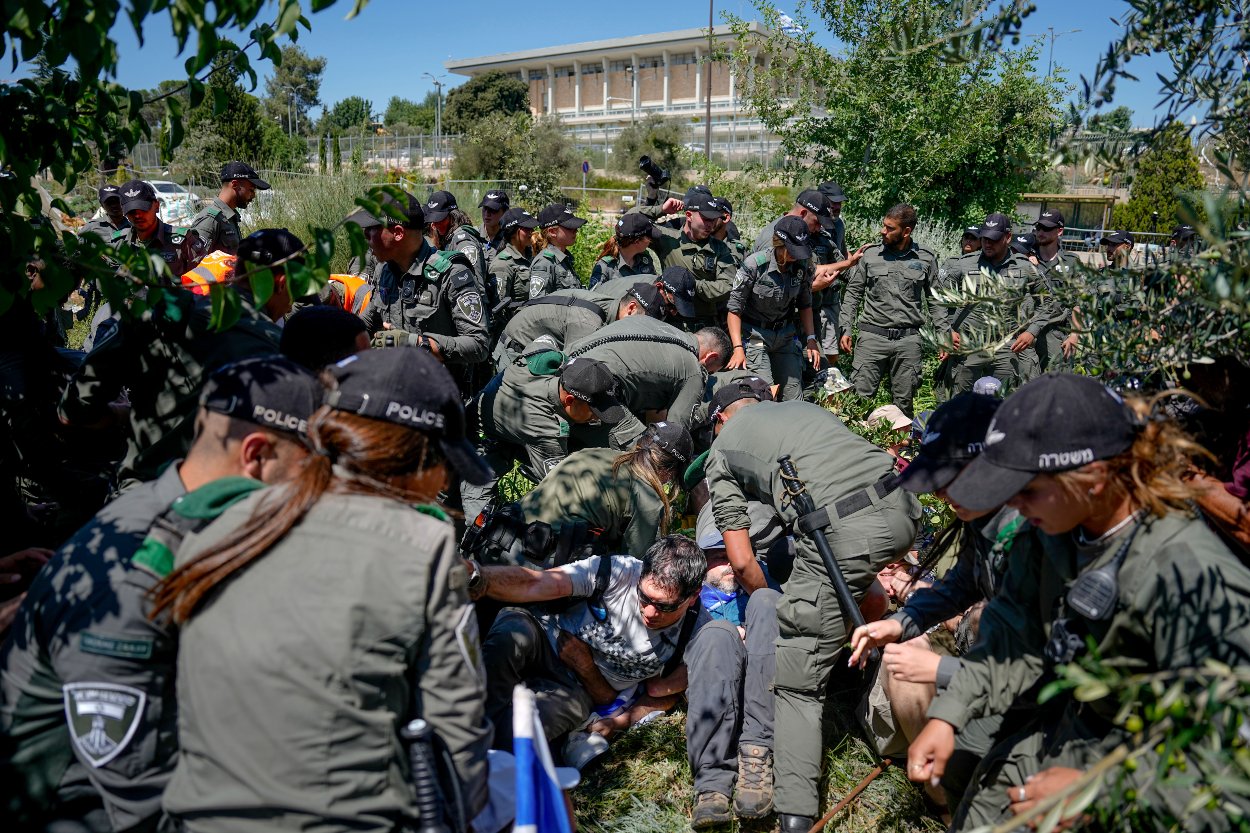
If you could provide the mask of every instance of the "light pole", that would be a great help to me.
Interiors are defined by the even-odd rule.
[[[711,119],[711,77],[710,72],[714,46],[713,40],[714,22],[714,0],[709,0],[708,56],[704,68],[704,75],[703,82],[705,97],[705,157],[707,169],[704,173],[710,175],[711,145],[712,128]]]
[[[442,105],[441,100],[441,91],[444,85],[443,79],[445,76],[435,76],[427,71],[423,76],[430,79],[436,89],[436,108],[435,131],[435,149],[436,169],[441,163],[442,156],[441,137],[441,109]]]
[[[301,82],[297,84],[289,83],[281,86],[287,93],[288,118],[287,123],[289,136],[298,131],[299,104],[295,99],[295,93],[298,91],[311,91],[307,82]]]
[[[1074,29],[1056,33],[1053,27],[1048,27],[1048,36],[1050,40],[1048,68],[1047,78],[1053,74],[1053,63],[1054,44],[1056,39],[1067,34],[1078,33],[1082,31],[1081,29]]]

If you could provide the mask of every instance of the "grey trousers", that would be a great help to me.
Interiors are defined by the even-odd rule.
[[[486,714],[495,727],[494,748],[512,751],[512,706],[514,686],[522,682],[535,692],[535,700],[547,739],[551,740],[582,726],[590,715],[594,704],[571,670],[554,654],[542,623],[531,612],[522,608],[510,607],[502,610],[495,620],[483,644],[483,657],[486,674]]]
[[[752,593],[746,610],[745,641],[739,636],[737,627],[719,619],[701,626],[685,649],[685,659],[688,671],[686,738],[687,751],[696,793],[713,792],[731,795],[736,777],[739,745],[752,745],[773,749],[775,646],[778,635],[776,607],[780,594],[775,590],[763,588]]]

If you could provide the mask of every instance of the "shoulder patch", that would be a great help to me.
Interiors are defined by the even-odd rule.
[[[609,255],[602,257],[602,262],[607,265],[611,265],[615,263],[616,257]]]
[[[513,259],[512,255],[505,251],[501,251],[494,256],[499,259],[507,261]]]
[[[111,240],[115,241],[123,237],[129,229],[121,229],[119,230],[115,230],[112,234]]]
[[[756,252],[755,259],[755,265],[758,267],[763,267],[769,262],[770,256],[767,252]]]
[[[557,253],[550,249],[544,249],[541,255],[554,263],[557,259]]]
[[[205,212],[207,215],[219,218],[223,215],[219,208],[215,206],[210,206]]]
[[[413,506],[416,511],[444,522],[450,521],[450,517],[440,507],[430,504],[418,504]]]
[[[95,768],[103,766],[121,754],[133,738],[144,714],[147,697],[146,693],[138,688],[107,682],[77,682],[63,684],[63,695],[67,726],[75,747],[85,761]]]

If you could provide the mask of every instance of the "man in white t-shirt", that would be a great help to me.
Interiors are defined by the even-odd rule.
[[[487,678],[487,714],[495,725],[495,748],[511,749],[511,703],[513,686],[522,682],[535,691],[536,701],[547,738],[553,739],[584,726],[596,708],[631,699],[641,684],[643,696],[655,695],[645,685],[670,672],[678,657],[688,611],[697,604],[707,565],[703,553],[691,540],[671,534],[654,543],[641,561],[628,556],[609,556],[612,569],[600,571],[600,555],[539,572],[524,567],[484,566],[468,561],[470,596],[520,604],[568,600],[573,602],[560,610],[507,607],[498,615],[482,646]]]

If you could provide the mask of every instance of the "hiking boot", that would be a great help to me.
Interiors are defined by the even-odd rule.
[[[788,814],[783,813],[779,815],[779,828],[782,833],[806,833],[810,830],[814,823],[814,819],[810,817]]]
[[[773,809],[773,779],[771,750],[760,746],[744,746],[739,749],[737,787],[734,799],[734,810],[739,818],[760,819],[769,815]]]
[[[708,828],[729,823],[734,819],[730,811],[730,800],[727,795],[716,792],[703,792],[698,794],[692,816],[691,827],[696,830]]]

